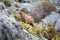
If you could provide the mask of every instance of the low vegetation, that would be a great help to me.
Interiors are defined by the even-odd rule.
[[[55,5],[50,2],[44,2],[42,3],[44,11],[46,11],[48,13],[52,11],[55,11],[56,9]]]
[[[30,16],[31,15],[35,20],[35,22],[40,22],[41,20],[42,19],[46,16],[52,11],[55,11],[56,9],[55,5],[50,2],[42,2],[38,4],[31,10]]]
[[[60,10],[59,10],[54,11],[60,14]]]
[[[6,7],[10,7],[11,5],[12,4],[8,1],[10,0],[3,0],[4,3]]]

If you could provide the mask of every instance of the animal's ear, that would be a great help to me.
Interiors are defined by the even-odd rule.
[[[21,8],[17,8],[15,9],[19,12],[23,12],[25,11]]]
[[[18,9],[21,11],[23,11],[23,9],[21,8]]]

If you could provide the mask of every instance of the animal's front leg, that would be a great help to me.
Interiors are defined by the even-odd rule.
[[[34,27],[34,23],[32,23],[33,28]]]

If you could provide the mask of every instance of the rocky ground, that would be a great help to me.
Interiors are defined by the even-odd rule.
[[[26,14],[30,15],[29,13],[31,13],[31,10],[34,9],[33,11],[35,10],[35,13],[38,13],[39,14],[39,16],[36,14],[38,19],[40,15],[40,19],[42,17],[41,15],[47,15],[43,18],[44,20],[43,21],[44,21],[44,23],[46,24],[46,26],[48,25],[49,22],[51,25],[53,25],[54,27],[58,32],[60,32],[60,14],[54,11],[50,12],[48,16],[47,14],[44,14],[45,12],[41,9],[41,11],[39,10],[40,11],[40,14],[39,14],[39,12],[37,12],[38,10],[37,11],[34,8],[36,6],[35,4],[34,5],[29,3],[19,3],[19,2],[18,3],[13,0],[14,1],[10,0],[9,2],[11,3],[11,6],[7,7],[4,3],[3,1],[0,2],[0,40],[49,40],[47,38],[43,37],[41,39],[40,34],[38,34],[44,28],[42,27],[43,25],[42,25],[42,22],[39,20],[40,22],[39,23],[34,23],[39,26],[38,27],[36,26],[34,30],[32,29],[32,26],[28,24],[26,24],[27,23],[21,22],[21,20],[19,19],[20,16],[19,16],[18,11],[16,10],[16,7],[19,7],[22,8]],[[40,30],[40,31],[37,30]],[[60,37],[58,38],[59,39]],[[33,16],[31,15],[31,16]],[[15,18],[15,17],[17,17]],[[40,28],[42,28],[40,29]],[[36,34],[36,33],[38,33]],[[42,8],[42,7],[41,7]],[[45,20],[46,20],[46,21]],[[48,27],[47,27],[48,28]],[[32,30],[32,31],[31,30]],[[37,34],[38,34],[38,35]],[[59,34],[60,35],[60,34]]]

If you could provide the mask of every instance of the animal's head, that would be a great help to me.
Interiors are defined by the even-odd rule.
[[[23,12],[23,9],[21,8],[16,8],[16,9],[19,13]]]

